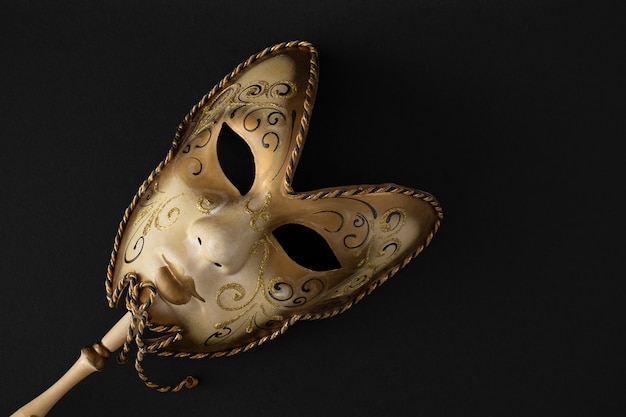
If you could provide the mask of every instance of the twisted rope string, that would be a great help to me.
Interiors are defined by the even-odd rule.
[[[115,304],[125,289],[127,290],[125,299],[126,307],[131,313],[132,317],[123,346],[117,357],[118,363],[126,363],[133,342],[137,345],[137,352],[134,366],[139,377],[145,385],[160,392],[179,392],[183,387],[190,388],[197,386],[199,380],[192,376],[188,376],[176,385],[162,386],[153,382],[146,376],[142,363],[146,353],[155,353],[165,348],[176,341],[182,339],[182,329],[177,326],[155,326],[150,324],[149,317],[150,308],[157,293],[154,285],[147,281],[138,282],[135,274],[129,272],[119,284],[114,294],[113,300]],[[165,335],[155,339],[149,344],[145,344],[144,333],[146,329],[153,332]],[[147,293],[148,297],[144,303],[140,300],[142,292]]]

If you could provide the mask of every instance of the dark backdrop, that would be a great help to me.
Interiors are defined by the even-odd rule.
[[[463,0],[373,1],[237,1],[229,2],[190,1],[4,2],[0,6],[0,129],[3,145],[0,153],[2,254],[0,263],[2,324],[0,414],[8,415],[55,381],[75,360],[81,347],[97,341],[123,312],[107,308],[104,287],[105,272],[118,222],[140,183],[165,155],[178,125],[191,106],[238,63],[269,45],[293,39],[311,40],[320,52],[320,84],[311,129],[293,186],[300,191],[335,185],[392,182],[431,192],[442,202],[445,219],[431,246],[390,281],[347,312],[329,320],[299,323],[277,340],[231,358],[195,361],[149,358],[145,365],[150,377],[167,384],[191,372],[203,380],[197,389],[164,395],[144,387],[130,363],[121,367],[111,360],[104,372],[88,377],[59,402],[49,415],[128,416],[134,415],[237,416],[623,416],[626,412],[624,396],[624,273],[619,260],[624,250],[624,154],[620,145],[625,137],[625,8],[620,1],[467,1]]]

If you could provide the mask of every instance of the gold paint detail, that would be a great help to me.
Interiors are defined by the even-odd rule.
[[[281,98],[286,99],[294,97],[297,93],[297,88],[295,84],[289,81],[280,81],[273,84],[269,87],[269,93],[271,97],[276,98]]]
[[[401,243],[399,239],[394,236],[404,227],[407,216],[405,209],[401,208],[393,208],[386,211],[381,217],[379,221],[379,228],[383,236],[374,234],[374,238],[379,237],[383,239],[375,250],[372,243],[378,239],[372,239],[365,250],[365,254],[358,266],[364,265],[371,269],[372,275],[376,272],[379,267],[385,265],[385,260],[376,264],[373,263],[372,258],[381,258],[386,256],[390,257],[395,253],[399,251],[401,247]]]
[[[172,201],[184,195],[184,193],[182,193],[166,199],[160,199],[154,204],[146,208],[138,214],[134,224],[136,226],[142,222],[147,217],[142,233],[145,237],[153,226],[158,230],[163,231],[176,223],[180,215],[180,209],[177,207],[170,208],[165,214],[165,216],[167,223],[163,225],[162,214],[168,204]]]
[[[290,298],[293,294],[293,289],[290,285],[289,287],[289,291],[290,290],[288,297],[282,296],[280,295],[281,293],[278,288],[278,285],[284,282],[284,278],[280,277],[276,277],[269,281],[268,288],[269,293],[273,296],[279,296],[283,298]]]
[[[262,206],[258,210],[254,210],[249,207],[252,198],[247,201],[244,208],[245,212],[251,216],[250,225],[251,228],[256,231],[261,231],[261,227],[257,226],[257,221],[260,220],[267,222],[271,219],[271,214],[269,210],[269,206],[271,201],[271,194],[272,193],[268,192],[265,197]]]
[[[291,279],[286,279],[283,277],[278,276],[269,281],[267,291],[264,293],[266,301],[271,305],[277,308],[294,307],[298,307],[302,306],[312,299],[316,298],[323,290],[325,286],[324,281],[321,277],[313,276],[306,279],[297,284]]]
[[[349,281],[344,292],[344,293],[348,292],[346,290],[352,291],[357,289],[364,285],[369,279],[369,275],[365,274],[366,275],[361,275],[353,278],[353,279]]]
[[[258,80],[243,86],[236,82],[222,92],[210,103],[205,104],[200,110],[198,120],[192,134],[194,136],[210,128],[216,124],[218,118],[227,111],[234,112],[242,108],[255,107],[274,108],[282,110],[283,107],[268,100],[285,100],[294,97],[297,93],[297,87],[292,81],[282,80],[271,84],[262,80]]]
[[[242,100],[243,102],[250,101],[258,97],[266,96],[269,87],[269,83],[263,80],[259,80],[249,84],[243,89],[242,93],[239,98],[245,98],[245,100]]]
[[[383,233],[387,233],[391,232],[396,233],[402,229],[405,223],[407,217],[406,210],[402,208],[393,208],[386,211],[382,216],[380,220],[380,228]]]
[[[216,295],[216,301],[218,306],[227,311],[236,311],[246,307],[247,303],[243,305],[234,307],[230,307],[226,306],[222,299],[222,295],[227,291],[233,291],[232,300],[236,302],[241,300],[245,297],[246,293],[245,287],[238,283],[228,283],[219,289]]]
[[[239,283],[233,282],[223,285],[216,293],[215,301],[218,306],[225,311],[241,311],[241,312],[226,320],[214,324],[215,329],[223,329],[227,326],[245,317],[246,321],[245,333],[252,333],[258,325],[255,320],[258,313],[254,311],[259,307],[263,315],[270,321],[282,322],[285,319],[279,315],[272,315],[266,312],[264,305],[255,302],[261,292],[265,294],[265,287],[266,285],[263,278],[269,255],[269,245],[267,236],[255,242],[250,250],[250,255],[253,256],[259,254],[259,248],[263,249],[258,269],[256,286],[253,291],[248,297],[248,293],[243,285]],[[235,305],[230,305],[228,294]],[[264,300],[269,301],[266,295]]]
[[[193,135],[197,135],[202,132],[206,130],[210,127],[215,124],[215,120],[213,118],[209,117],[203,117],[198,123],[195,128],[193,132]]]
[[[166,192],[159,190],[159,183],[158,181],[154,181],[154,183],[153,188],[155,193],[160,193],[162,194]]]
[[[228,325],[236,321],[245,315],[254,307],[255,307],[255,303],[246,310],[236,316],[232,318],[215,324],[214,327],[217,329],[223,329]]]
[[[360,274],[354,277],[336,291],[333,297],[337,297],[349,294],[360,288],[376,275],[378,269],[387,265],[389,259],[392,259],[393,255],[401,250],[402,245],[401,240],[394,236],[402,230],[406,222],[407,215],[405,209],[397,207],[389,209],[383,213],[378,223],[378,227],[381,233],[375,233],[370,241],[365,248],[355,253],[355,257],[359,260],[357,264],[357,268],[366,268],[370,271],[364,274]],[[374,247],[374,243],[380,238],[381,242]]]
[[[205,105],[201,108],[199,118],[192,135],[197,135],[213,126],[215,124],[219,114],[225,111],[227,107],[232,101],[237,92],[241,88],[241,84],[235,83],[217,95],[211,104]]]
[[[264,315],[270,319],[270,320],[279,322],[285,319],[284,318],[282,315],[271,315],[266,311],[264,306],[262,305],[261,304],[261,309]]]
[[[249,316],[248,323],[245,330],[248,334],[252,333],[254,329],[254,315],[250,315],[252,316]]]
[[[255,242],[250,250],[250,255],[253,256],[258,254],[258,247],[263,246],[263,252],[257,276],[256,288],[248,300],[241,304],[233,306],[227,306],[223,298],[225,291],[233,291],[232,297],[232,301],[237,302],[243,300],[246,296],[246,291],[243,285],[236,283],[230,283],[226,284],[219,289],[216,294],[216,302],[219,307],[226,311],[237,311],[245,308],[250,305],[260,290],[263,286],[263,277],[268,258],[269,258],[269,246],[266,239],[264,238]]]
[[[211,200],[204,196],[200,196],[198,200],[197,201],[197,207],[198,209],[202,214],[209,215],[211,211],[211,207],[213,203]]]

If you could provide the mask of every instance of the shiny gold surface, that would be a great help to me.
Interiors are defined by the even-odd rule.
[[[344,311],[384,282],[417,255],[430,241],[440,224],[442,212],[437,200],[426,192],[393,184],[336,187],[304,192],[293,191],[291,184],[304,144],[317,87],[317,51],[310,43],[297,41],[276,45],[252,56],[216,85],[191,111],[179,128],[174,144],[165,159],[142,185],[125,214],[116,238],[107,277],[107,296],[111,306],[117,304],[130,276],[154,291],[145,326],[173,326],[180,329],[175,340],[152,350],[181,356],[212,357],[244,351],[274,338],[298,320],[329,317]],[[340,266],[329,270],[314,270],[295,261],[273,232],[285,224],[296,224],[312,230],[326,242]],[[254,158],[254,180],[250,189],[242,194],[223,170],[216,148],[226,127],[246,142]]]

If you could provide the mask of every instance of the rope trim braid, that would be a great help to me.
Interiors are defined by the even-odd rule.
[[[209,353],[174,352],[165,350],[157,352],[157,356],[165,356],[177,358],[199,359],[204,358],[212,358],[229,357],[239,353],[246,352],[251,349],[272,340],[285,333],[289,327],[302,318],[302,315],[296,315],[289,318],[281,327],[281,328],[266,336],[242,346],[236,347],[229,350]]]

